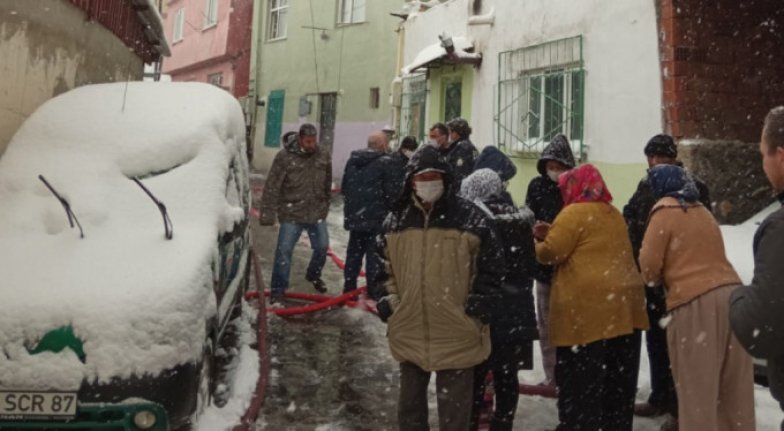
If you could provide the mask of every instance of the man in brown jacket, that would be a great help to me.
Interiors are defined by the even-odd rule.
[[[415,153],[408,165],[405,187],[398,203],[385,222],[380,244],[385,268],[379,276],[387,295],[378,304],[380,318],[388,323],[388,340],[393,357],[400,362],[401,386],[398,408],[399,428],[403,431],[428,429],[428,413],[427,390],[432,371],[436,373],[436,383],[440,430],[468,430],[472,405],[473,367],[486,359],[490,353],[489,327],[485,325],[492,310],[491,299],[499,290],[505,271],[503,248],[493,228],[493,220],[473,204],[456,196],[451,177],[451,169],[435,148],[425,147]]]
[[[260,224],[264,226],[274,225],[277,219],[280,224],[279,233],[271,282],[271,302],[278,301],[288,287],[292,254],[295,245],[303,230],[307,231],[313,252],[306,274],[306,279],[311,282],[316,290],[322,293],[326,292],[325,284],[321,279],[321,272],[326,261],[329,240],[326,221],[329,208],[332,176],[331,155],[316,143],[317,129],[311,124],[303,124],[300,128],[299,133],[290,137],[275,157],[266,182],[261,202]]]

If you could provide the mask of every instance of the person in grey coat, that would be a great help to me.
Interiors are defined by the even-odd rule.
[[[753,357],[766,359],[771,394],[779,403],[784,411],[784,267],[781,263],[781,258],[784,254],[784,208],[780,208],[764,220],[755,233],[753,244],[755,266],[753,279],[750,285],[737,288],[730,297],[730,321],[732,329],[740,342]],[[780,202],[784,205],[784,105],[770,111],[766,118],[759,150],[763,158],[763,168]],[[780,429],[784,431],[784,421]]]
[[[329,239],[327,230],[326,219],[329,210],[332,176],[331,154],[317,144],[317,129],[311,124],[303,124],[297,135],[290,135],[288,140],[275,157],[266,180],[260,208],[260,225],[271,226],[278,220],[280,226],[271,282],[271,302],[277,302],[283,295],[289,284],[289,277],[293,250],[303,230],[307,231],[313,253],[306,275],[306,280],[312,283],[315,289],[323,294],[327,289],[321,278],[321,272],[326,262]]]

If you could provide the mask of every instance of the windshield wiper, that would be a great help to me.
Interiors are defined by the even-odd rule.
[[[165,232],[165,236],[167,240],[171,240],[173,237],[173,226],[168,214],[167,210],[165,205],[152,194],[141,182],[137,177],[131,179],[138,184],[153,201],[156,205],[161,213],[163,218]]]
[[[82,227],[77,218],[73,212],[70,205],[68,201],[59,194],[42,175],[37,176],[60,202],[64,209],[67,215],[70,227],[74,229],[74,222],[78,226],[80,233],[80,238],[84,238],[84,235]]]

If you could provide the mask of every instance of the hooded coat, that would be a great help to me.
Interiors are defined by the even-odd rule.
[[[341,189],[345,198],[344,205],[344,228],[351,231],[380,232],[385,218],[390,209],[392,203],[400,189],[396,172],[396,167],[390,156],[380,151],[369,149],[360,149],[352,152],[345,168]]]
[[[546,167],[547,161],[554,160],[559,162],[571,169],[577,165],[568,140],[562,135],[558,135],[545,147],[537,164],[537,170],[541,175],[533,178],[529,184],[526,195],[525,204],[534,214],[536,220],[545,222],[552,223],[563,207],[563,200],[560,189],[557,183],[551,180],[547,174]],[[553,268],[546,265],[540,265],[537,280],[546,284],[550,284],[552,276]]]
[[[494,347],[498,341],[514,339],[531,340],[538,338],[535,308],[532,290],[534,277],[537,267],[532,230],[534,220],[532,212],[526,208],[519,209],[507,202],[503,196],[505,192],[501,178],[494,172],[488,169],[478,169],[461,183],[461,196],[473,202],[494,219],[496,231],[502,241],[505,260],[507,264],[503,285],[492,306],[491,336]]]
[[[388,336],[391,353],[399,362],[410,362],[427,371],[469,368],[485,360],[490,354],[489,328],[477,319],[466,314],[465,306],[469,294],[492,294],[500,288],[505,271],[503,248],[493,226],[493,220],[472,203],[457,196],[451,181],[451,169],[435,148],[425,147],[415,154],[408,165],[405,188],[397,204],[384,223],[385,234],[379,239],[384,265],[379,282],[386,292],[386,296],[382,301],[389,303],[392,313],[388,320]],[[412,177],[426,168],[444,172],[445,192],[427,212],[413,193]]]
[[[756,232],[753,241],[754,263],[754,275],[750,285],[740,287],[733,292],[730,299],[730,322],[734,333],[740,342],[752,356],[767,359],[767,368],[771,393],[784,410],[784,335],[784,289],[784,267],[781,263],[781,257],[784,253],[784,207],[766,217]],[[784,194],[780,194],[777,199],[784,205]]]
[[[297,135],[293,135],[281,150],[275,156],[265,184],[261,201],[260,220],[261,225],[273,225],[276,219],[281,223],[314,224],[326,219],[329,210],[332,176],[331,155],[318,145],[313,152],[306,152],[301,148]]]
[[[491,146],[487,146],[482,151],[476,160],[474,168],[475,171],[482,169],[491,169],[497,174],[502,182],[507,183],[517,174],[517,168],[508,156],[495,147]],[[508,204],[513,205],[514,203],[511,195],[505,189],[500,192],[500,197]]]

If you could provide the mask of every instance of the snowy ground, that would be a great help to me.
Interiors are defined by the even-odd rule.
[[[385,337],[386,326],[374,316],[362,311],[339,309],[297,318],[271,317],[269,321],[269,342],[272,365],[271,380],[261,418],[258,423],[260,430],[397,430],[396,407],[399,379],[397,364],[390,356]],[[558,424],[555,400],[521,395],[515,426],[516,430],[538,431],[552,429]],[[782,419],[782,413],[766,388],[757,386],[756,391],[758,430],[776,430]],[[266,270],[265,279],[268,284],[277,232],[275,228],[254,226],[254,240]],[[304,280],[303,276],[310,254],[307,239],[303,239],[296,249],[291,280],[294,291],[312,292],[312,288]],[[342,208],[340,200],[335,200],[328,221],[332,247],[339,256],[344,256],[347,234],[342,228]],[[324,276],[332,295],[342,291],[342,273],[328,260]],[[643,350],[639,384],[638,400],[645,400],[650,390],[647,356]],[[537,348],[536,369],[520,373],[521,381],[535,384],[544,379]],[[664,418],[651,419],[635,418],[634,429],[638,431],[657,431]],[[435,399],[431,383],[431,429],[437,429]]]

